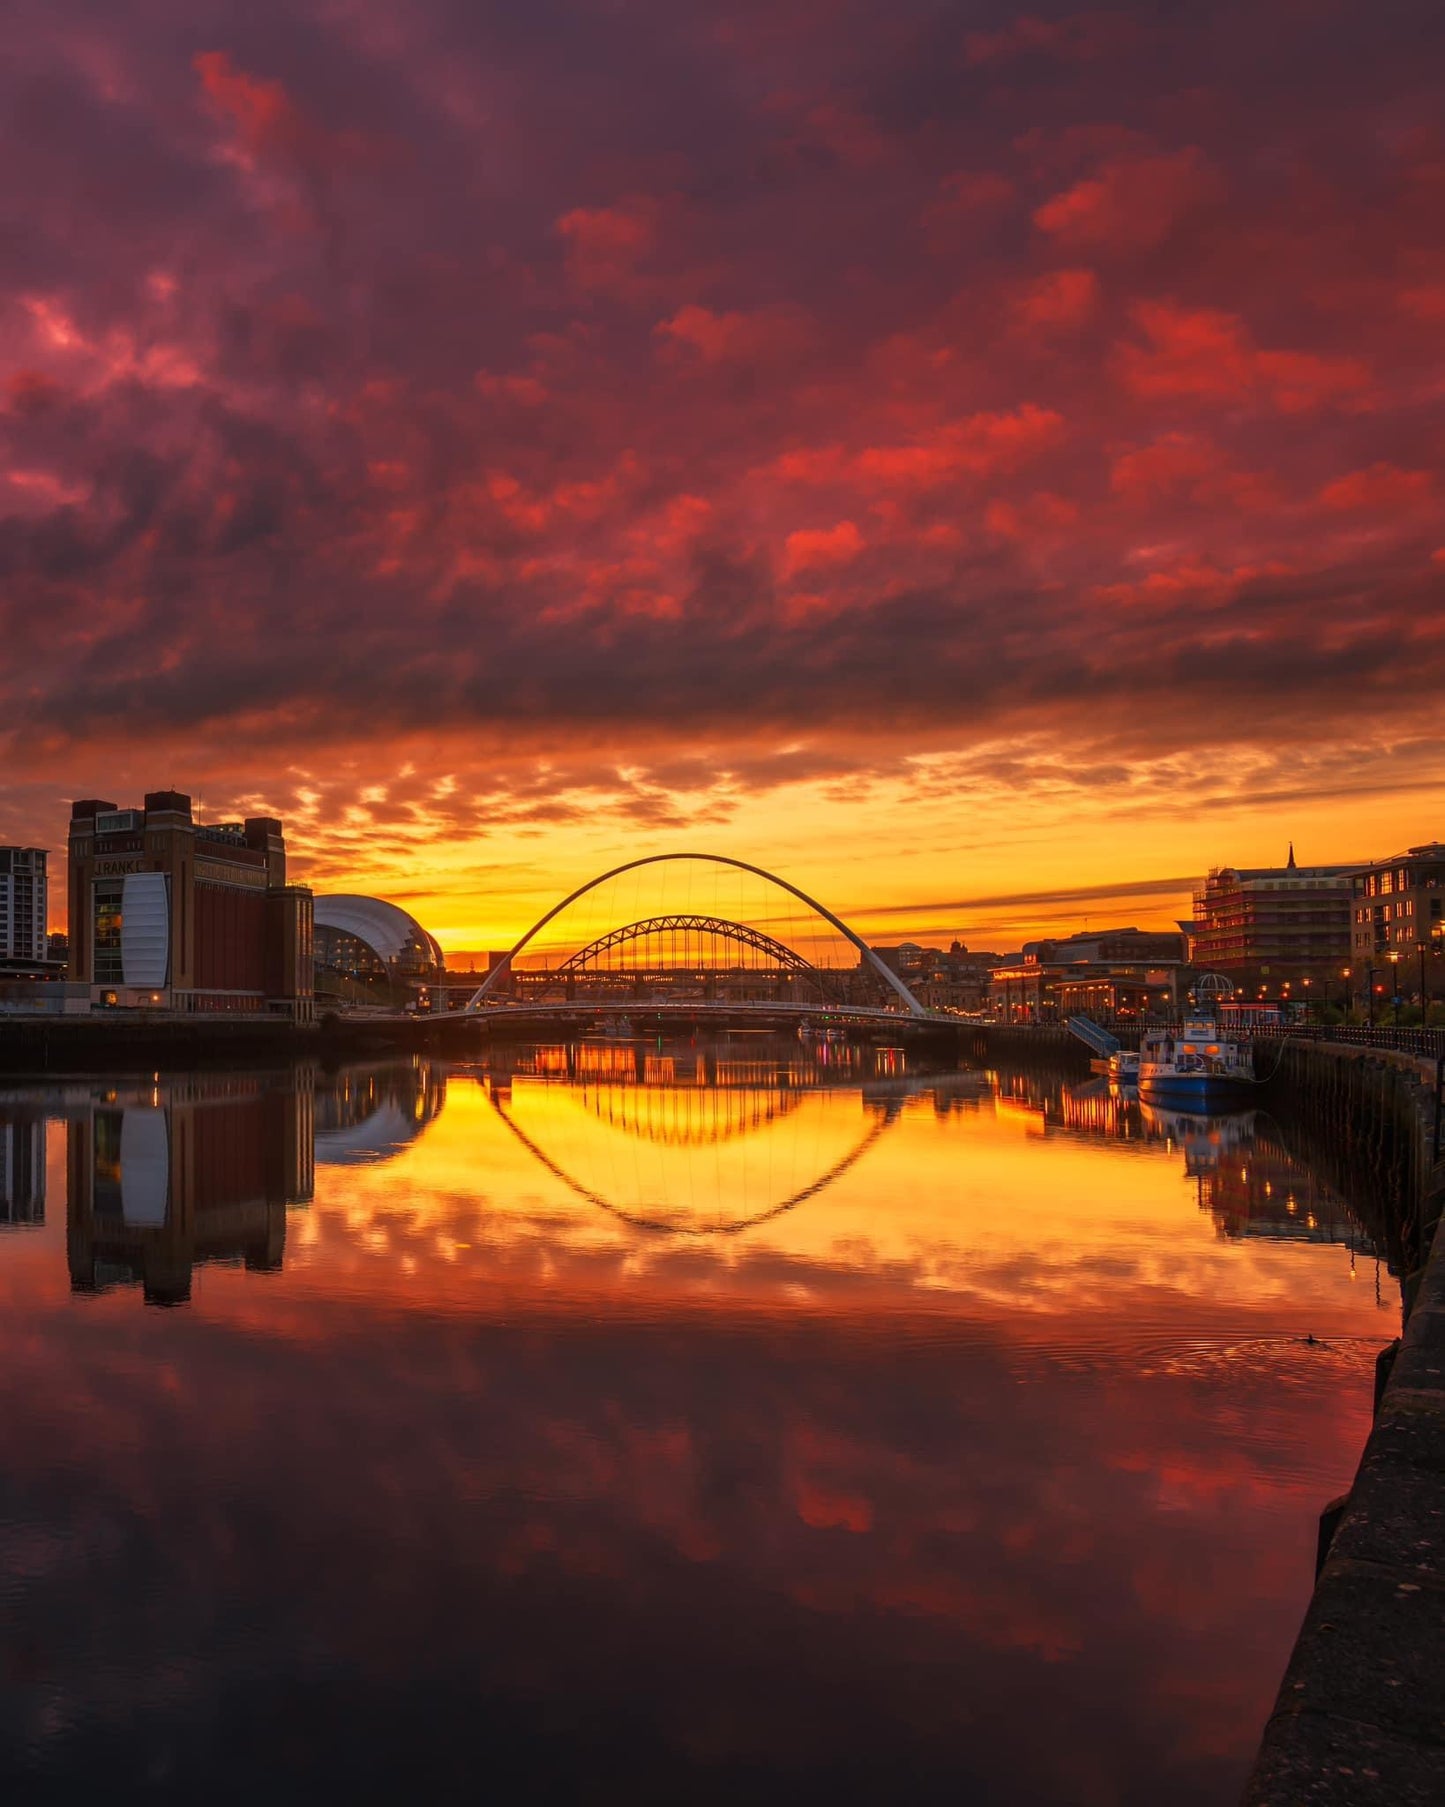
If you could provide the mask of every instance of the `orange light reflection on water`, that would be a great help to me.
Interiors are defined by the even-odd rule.
[[[1222,1236],[1178,1150],[1159,1142],[1119,1144],[1046,1128],[1042,1113],[1002,1098],[940,1092],[880,1099],[852,1090],[798,1092],[769,1115],[745,1096],[702,1121],[715,1093],[673,1093],[649,1087],[579,1087],[519,1078],[495,1097],[487,1082],[453,1075],[441,1116],[393,1160],[375,1167],[319,1167],[314,1205],[293,1220],[287,1255],[288,1286],[312,1282],[377,1301],[489,1312],[504,1294],[507,1309],[555,1310],[572,1297],[655,1313],[685,1302],[840,1313],[927,1312],[1010,1323],[1026,1339],[1049,1321],[1224,1325],[1261,1334],[1385,1337],[1388,1319],[1344,1246]]]

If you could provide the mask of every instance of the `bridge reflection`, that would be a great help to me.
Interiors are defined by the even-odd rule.
[[[489,1096],[498,1116],[519,1144],[571,1194],[637,1230],[686,1237],[733,1236],[784,1215],[818,1196],[862,1161],[911,1099],[928,1091],[977,1099],[987,1083],[982,1074],[943,1073],[907,1075],[903,1051],[827,1042],[808,1047],[758,1038],[739,1043],[660,1045],[579,1041],[538,1046],[500,1057],[489,1073]],[[711,1163],[696,1158],[704,1150],[714,1151]]]

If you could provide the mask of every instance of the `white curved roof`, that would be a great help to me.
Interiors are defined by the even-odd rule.
[[[314,923],[352,936],[368,945],[382,960],[395,961],[413,940],[429,950],[437,967],[444,966],[444,956],[434,938],[409,913],[383,899],[353,894],[331,894],[314,897]]]

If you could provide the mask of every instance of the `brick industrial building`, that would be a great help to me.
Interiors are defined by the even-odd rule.
[[[99,798],[74,802],[69,831],[69,978],[90,987],[92,1002],[103,1006],[148,1006],[186,1012],[271,1012],[303,1021],[313,1016],[311,892],[286,883],[286,856],[282,825],[276,818],[254,817],[241,822],[206,824],[194,821],[190,796],[172,790],[147,793],[143,809],[122,808]]]

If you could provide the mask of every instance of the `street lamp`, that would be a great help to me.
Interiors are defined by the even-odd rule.
[[[1392,975],[1392,1025],[1398,1028],[1399,1020],[1399,995],[1398,978],[1399,962],[1402,954],[1397,950],[1389,950],[1385,956],[1390,963]]]
[[[1311,1019],[1310,1010],[1310,993],[1311,979],[1308,975],[1301,979],[1301,985],[1304,992],[1304,1014],[1306,1029],[1310,1024]]]

